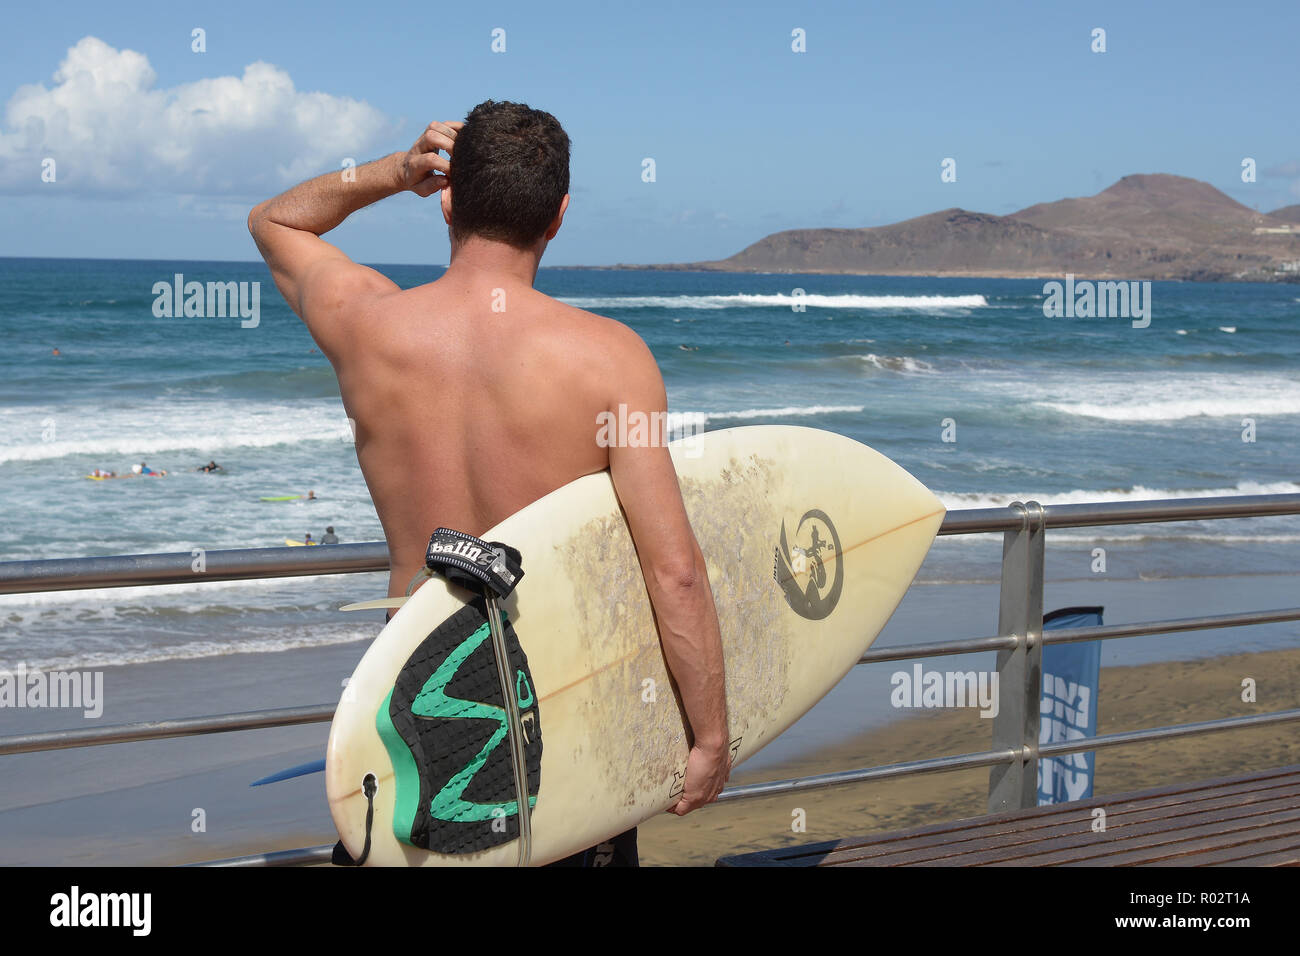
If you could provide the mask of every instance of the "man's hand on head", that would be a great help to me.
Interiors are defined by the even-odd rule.
[[[431,122],[422,135],[402,158],[399,167],[399,184],[401,189],[410,191],[422,197],[427,197],[440,190],[449,183],[450,159],[457,133],[464,125],[463,121],[438,122]],[[445,158],[440,154],[440,150],[449,155]]]

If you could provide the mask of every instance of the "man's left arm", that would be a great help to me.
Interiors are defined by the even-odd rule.
[[[441,123],[432,123],[408,152],[394,154],[356,168],[354,178],[331,172],[303,183],[253,208],[247,225],[281,293],[316,338],[331,338],[332,327],[359,298],[389,294],[399,288],[379,272],[355,263],[321,236],[341,224],[352,212],[408,189],[425,198],[448,184],[449,160],[438,153],[440,149],[450,154],[461,122]]]

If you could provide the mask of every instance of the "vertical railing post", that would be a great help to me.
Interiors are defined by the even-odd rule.
[[[999,710],[993,720],[993,749],[1016,749],[1021,759],[990,768],[988,812],[1034,807],[1037,802],[1037,751],[1040,721],[1041,666],[1045,521],[1042,506],[1032,501],[1027,503],[1013,502],[1011,507],[1019,510],[1023,519],[1020,529],[1004,533],[998,632],[1019,638],[1016,648],[998,652]]]

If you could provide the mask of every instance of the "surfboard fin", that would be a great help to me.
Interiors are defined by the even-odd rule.
[[[324,771],[326,762],[322,759],[279,771],[251,783],[250,787],[260,786],[296,777]]]

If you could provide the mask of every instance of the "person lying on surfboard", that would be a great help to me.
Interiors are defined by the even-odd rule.
[[[554,116],[518,103],[488,101],[476,105],[465,121],[431,122],[411,148],[350,170],[356,176],[325,173],[253,208],[247,223],[279,289],[334,367],[348,418],[353,419],[359,464],[382,524],[390,553],[389,596],[401,596],[424,563],[429,534],[441,525],[477,536],[535,500],[584,475],[609,470],[630,529],[657,620],[664,657],[681,697],[692,736],[683,796],[671,811],[681,815],[715,800],[729,774],[729,744],[720,631],[705,562],[685,512],[674,464],[664,443],[612,447],[598,438],[601,416],[622,412],[656,417],[667,413],[663,379],[649,348],[629,326],[555,301],[533,288],[540,259],[560,228],[569,203],[569,138]],[[424,199],[438,194],[451,245],[449,266],[438,280],[406,290],[319,238],[365,207],[405,191]],[[560,862],[580,866],[590,859],[636,865],[635,829],[594,850]]]

